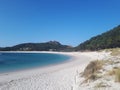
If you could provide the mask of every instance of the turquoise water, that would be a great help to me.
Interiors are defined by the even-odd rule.
[[[0,73],[2,72],[6,72],[19,70],[32,68],[45,66],[55,64],[61,63],[65,61],[69,60],[70,57],[68,56],[57,54],[40,53],[39,53],[0,53]]]

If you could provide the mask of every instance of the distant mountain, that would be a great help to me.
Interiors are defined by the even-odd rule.
[[[40,43],[26,43],[20,44],[10,47],[0,48],[0,51],[67,51],[72,49],[73,48],[67,45],[63,45],[60,43],[56,41],[48,41],[50,42]]]
[[[102,49],[113,48],[120,47],[120,25],[116,27],[111,30],[104,33],[100,35],[98,35],[94,37],[93,37],[89,40],[86,41],[80,44],[79,46],[75,47],[76,52],[77,51],[82,50],[97,50]]]

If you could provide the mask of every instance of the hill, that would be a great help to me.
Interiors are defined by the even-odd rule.
[[[43,43],[26,43],[20,44],[10,47],[6,47],[4,48],[0,47],[0,51],[78,51],[93,50],[97,50],[106,49],[120,47],[120,25],[106,32],[91,38],[91,39],[88,40],[82,43],[76,47],[73,48],[73,47],[67,45],[63,45],[60,43],[56,41],[51,41]]]
[[[63,45],[60,43],[56,41],[48,41],[50,42],[40,43],[26,43],[20,44],[10,47],[0,48],[0,51],[62,51],[66,50],[66,51],[72,48],[73,47],[71,47],[67,45]]]
[[[80,46],[75,47],[76,52],[77,51],[82,50],[98,50],[102,49],[113,48],[120,47],[120,25],[106,32],[101,34],[102,35],[98,35],[96,36],[91,38],[91,39],[84,42],[79,45]]]

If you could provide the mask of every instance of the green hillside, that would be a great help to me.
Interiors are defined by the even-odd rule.
[[[12,47],[10,47],[0,48],[0,51],[65,51],[63,50],[67,51],[72,49],[73,48],[67,45],[63,45],[60,43],[56,41],[48,41],[50,42],[40,43],[25,43],[16,45]]]
[[[80,46],[75,47],[76,52],[77,51],[82,50],[98,50],[102,49],[113,48],[120,47],[120,25],[116,27],[111,30],[108,31],[100,35],[98,35],[94,37],[91,38],[91,39],[84,42],[79,45]]]

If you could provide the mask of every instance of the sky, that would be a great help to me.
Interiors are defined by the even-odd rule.
[[[53,40],[61,42],[63,44],[71,45],[72,46],[76,46],[92,37],[107,31],[119,25],[120,23],[120,0],[0,0],[0,47],[12,46],[17,44],[31,42],[37,43],[50,41]]]

